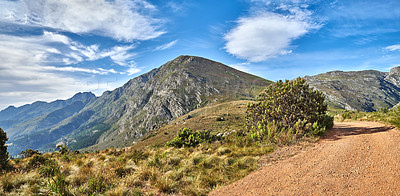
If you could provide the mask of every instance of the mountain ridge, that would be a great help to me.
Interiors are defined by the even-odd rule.
[[[381,108],[391,108],[400,102],[400,67],[394,67],[388,72],[382,72],[374,70],[354,71],[345,72],[343,71],[333,71],[312,76],[306,76],[305,78],[312,88],[313,87],[323,92],[327,96],[327,100],[331,106],[344,109],[351,110],[365,111],[369,112],[378,110]]]

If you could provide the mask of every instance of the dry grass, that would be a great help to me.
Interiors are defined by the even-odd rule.
[[[245,114],[247,107],[248,100],[242,100],[240,101],[235,101],[222,103],[204,107],[191,112],[176,119],[158,130],[148,133],[145,140],[137,142],[133,147],[139,149],[143,148],[147,146],[162,146],[168,141],[172,140],[176,136],[177,130],[185,128],[189,128],[193,130],[210,130],[214,132],[222,132],[234,130],[239,130],[243,129]],[[223,119],[218,122],[217,118]]]
[[[192,148],[183,148],[179,149],[162,147],[158,148],[151,147],[140,151],[133,149],[121,152],[116,157],[107,150],[95,153],[81,155],[69,154],[70,161],[64,161],[65,157],[57,153],[41,155],[58,162],[60,170],[66,180],[69,192],[75,195],[90,195],[95,194],[118,195],[139,195],[143,193],[149,194],[151,193],[165,195],[169,194],[198,195],[204,195],[215,188],[239,179],[257,168],[257,160],[263,155],[273,150],[273,146],[249,146],[244,148],[230,144],[214,143]],[[0,191],[5,194],[50,194],[48,179],[39,175],[40,167],[13,172],[0,177]],[[30,158],[14,163],[14,166],[23,168]],[[139,153],[143,158],[137,159]]]
[[[259,159],[276,148],[274,144],[258,142],[250,142],[244,138],[240,131],[243,127],[244,115],[248,101],[235,101],[202,108],[189,113],[190,119],[186,115],[181,117],[154,133],[147,140],[137,143],[132,148],[118,149],[112,148],[88,154],[77,154],[71,153],[64,155],[57,153],[47,153],[40,156],[56,161],[67,184],[68,191],[74,195],[205,195],[212,190],[242,178],[257,168]],[[39,175],[39,170],[46,165],[35,167],[29,167],[32,158],[12,161],[12,165],[16,168],[16,171],[0,177],[0,194],[15,195],[50,195],[55,193],[49,189],[48,178]],[[190,128],[194,130],[211,130],[215,132],[231,132],[224,140],[215,142],[211,144],[201,144],[197,147],[181,148],[164,147],[165,142],[175,137],[177,130],[184,127]]]

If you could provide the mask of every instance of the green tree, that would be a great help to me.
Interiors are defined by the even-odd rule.
[[[271,127],[278,130],[292,130],[297,135],[302,135],[310,132],[314,134],[320,134],[333,126],[333,118],[326,114],[327,109],[327,105],[325,102],[325,96],[319,91],[309,87],[304,78],[298,78],[291,81],[286,80],[285,82],[279,81],[267,87],[258,97],[259,102],[253,103],[249,103],[246,115],[248,129],[254,132],[260,132],[264,134],[269,134]]]
[[[9,153],[7,151],[7,146],[5,144],[8,139],[5,130],[4,132],[2,128],[0,128],[0,171],[6,170],[8,166]]]

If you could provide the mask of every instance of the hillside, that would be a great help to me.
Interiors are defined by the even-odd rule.
[[[245,99],[252,99],[266,86],[271,83],[270,81],[239,71],[220,63],[199,57],[187,56],[181,56],[147,73],[132,79],[121,87],[111,91],[107,91],[95,100],[87,104],[77,112],[72,115],[62,119],[58,123],[49,125],[42,129],[15,137],[11,137],[10,142],[14,144],[9,148],[12,155],[28,148],[39,148],[43,151],[54,148],[56,144],[61,142],[74,149],[80,149],[92,146],[91,149],[102,149],[113,146],[118,147],[130,146],[147,132],[158,128],[174,119],[179,117],[193,110],[215,103],[221,103],[227,101]],[[45,118],[35,114],[34,123],[25,125],[25,128],[34,127],[32,124],[46,124]],[[27,129],[21,129],[11,134],[16,136]],[[9,108],[3,112],[13,112],[13,108]]]
[[[28,104],[20,107],[11,106],[0,112],[0,125],[6,132],[9,139],[9,143],[13,145],[8,148],[11,155],[14,155],[28,148],[37,148],[41,146],[41,143],[36,144],[30,141],[23,140],[26,138],[30,138],[43,131],[48,130],[55,126],[58,126],[64,120],[78,113],[87,105],[93,102],[96,98],[94,94],[90,93],[78,93],[71,98],[66,100],[59,100],[48,103],[39,101],[32,104]],[[57,136],[54,132],[53,135]]]
[[[336,71],[315,75],[317,76],[306,76],[305,78],[310,85],[323,92],[327,95],[327,99],[330,105],[334,107],[350,110],[365,111],[376,111],[382,108],[391,108],[400,102],[400,67],[395,67],[390,70],[390,72],[381,72],[372,70],[344,72],[342,71]]]
[[[175,137],[178,130],[185,128],[189,128],[193,130],[209,130],[215,133],[228,133],[233,131],[242,130],[244,127],[245,117],[245,113],[247,108],[248,100],[242,100],[238,101],[233,101],[216,104],[197,109],[191,112],[180,117],[175,119],[166,125],[158,129],[151,131],[145,135],[144,140],[138,142],[132,147],[136,149],[141,149],[147,146],[163,146],[166,142],[171,140]]]

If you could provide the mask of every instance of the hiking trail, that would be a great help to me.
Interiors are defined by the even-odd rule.
[[[392,127],[375,122],[360,122],[336,122],[332,130],[323,138],[312,147],[307,147],[300,150],[293,156],[288,156],[284,160],[271,161],[244,178],[226,186],[218,188],[208,195],[227,195],[231,196],[238,195],[350,195],[396,195],[400,194],[400,131]]]

